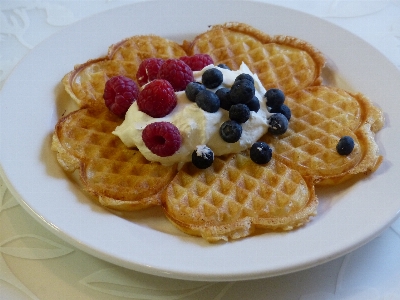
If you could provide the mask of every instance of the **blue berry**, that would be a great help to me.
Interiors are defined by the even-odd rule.
[[[197,168],[201,169],[205,169],[211,166],[214,160],[214,154],[212,150],[208,147],[204,145],[196,146],[196,150],[193,151],[192,156],[192,162]]]
[[[215,68],[210,68],[212,69],[208,69],[203,73],[202,78],[202,82],[207,88],[211,89],[216,88],[223,83],[223,75],[221,71]]]
[[[241,103],[245,104],[252,100],[255,94],[255,89],[254,85],[251,81],[246,79],[241,79],[243,80],[239,80],[235,81],[231,88],[230,94],[231,100],[234,103]]]
[[[230,107],[234,104],[231,102],[230,95],[230,89],[226,88],[219,88],[215,93],[218,97],[220,100],[220,106],[221,108],[229,111]]]
[[[251,111],[258,112],[258,111],[260,108],[260,103],[259,99],[255,96],[253,96],[252,100],[247,103],[246,104],[250,110]]]
[[[349,136],[343,136],[339,141],[336,147],[337,151],[340,155],[349,155],[353,150],[355,145],[354,142],[353,138]]]
[[[226,64],[218,64],[217,66],[220,68],[224,69],[231,70]]]
[[[269,145],[264,142],[256,142],[251,146],[250,151],[250,157],[252,161],[258,164],[265,164],[269,162],[271,160],[272,156],[272,150],[269,146]]]
[[[219,133],[220,133],[221,138],[225,141],[229,143],[233,143],[237,142],[240,138],[242,133],[242,126],[238,123],[237,122],[232,120],[227,120],[229,121],[226,121],[221,125]]]
[[[244,79],[248,80],[254,84],[254,79],[251,75],[246,73],[243,73],[239,75],[235,78],[235,81],[243,80]]]
[[[239,123],[245,123],[250,117],[250,110],[247,106],[247,105],[239,103],[239,104],[232,105],[229,111],[229,118]]]
[[[268,128],[268,132],[274,135],[279,135],[283,134],[287,131],[288,127],[288,121],[286,117],[283,114],[279,113],[275,113],[268,119],[268,123],[269,127]]]
[[[289,107],[283,104],[279,107],[275,107],[271,108],[270,112],[273,113],[282,113],[288,120],[289,121],[291,117],[291,111]]]
[[[196,96],[195,101],[198,106],[205,111],[211,113],[217,112],[220,106],[220,101],[217,95],[211,91],[207,90],[204,90],[199,92]]]
[[[273,108],[282,106],[284,102],[285,98],[284,92],[279,89],[273,88],[274,89],[269,89],[265,94],[266,101],[267,107],[269,107]]]
[[[191,82],[186,86],[185,91],[185,93],[187,97],[190,101],[195,102],[196,95],[201,91],[206,89],[206,87],[202,84],[198,82]]]

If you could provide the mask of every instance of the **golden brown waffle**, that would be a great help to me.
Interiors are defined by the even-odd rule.
[[[383,113],[361,94],[351,94],[339,89],[321,86],[322,80],[321,74],[325,60],[319,51],[309,44],[296,38],[285,36],[270,36],[241,22],[214,26],[208,31],[199,35],[192,41],[185,41],[181,47],[176,43],[154,35],[136,36],[124,40],[110,47],[107,56],[92,60],[77,66],[62,79],[67,92],[78,104],[80,109],[60,119],[54,133],[52,146],[62,167],[69,172],[79,170],[83,189],[95,197],[101,205],[123,211],[139,209],[162,203],[166,216],[179,228],[189,234],[202,236],[210,242],[246,237],[257,228],[287,230],[303,225],[315,214],[318,202],[314,190],[314,184],[336,184],[356,174],[374,171],[382,161],[373,135],[383,126]],[[281,136],[265,135],[262,139],[270,145],[274,152],[272,160],[267,165],[256,165],[244,154],[229,155],[215,158],[213,165],[204,171],[187,162],[178,172],[176,166],[168,167],[147,161],[138,150],[127,148],[112,132],[122,121],[107,110],[102,97],[105,83],[111,76],[122,75],[135,79],[137,70],[142,60],[152,57],[166,58],[177,58],[196,53],[206,53],[211,55],[215,64],[224,63],[236,70],[243,61],[259,76],[265,88],[281,88],[287,96],[285,103],[291,108],[293,115],[287,132]],[[357,144],[354,150],[349,156],[340,156],[336,151],[336,144],[343,135],[351,135]]]
[[[62,81],[68,94],[77,102],[80,107],[104,107],[103,95],[105,83],[111,76],[122,75],[128,77],[136,81],[136,73],[140,64],[144,59],[153,57],[164,58],[178,58],[186,55],[185,51],[176,43],[158,36],[151,35],[135,36],[124,40],[117,44],[110,46],[108,56],[90,60],[87,62],[76,66],[74,70],[65,75]]]
[[[197,169],[190,163],[186,163],[162,195],[164,211],[169,220],[180,229],[188,234],[201,236],[212,243],[221,240],[236,239],[247,236],[253,232],[255,228],[290,230],[306,223],[311,216],[315,215],[318,202],[314,192],[314,187],[311,181],[302,177],[298,172],[273,159],[264,166],[253,163],[250,158],[241,154],[217,157],[211,167],[204,170]]]
[[[266,89],[273,88],[279,88],[288,94],[312,85],[318,85],[322,83],[321,73],[322,69],[325,64],[325,60],[321,53],[310,44],[296,38],[282,35],[276,36],[270,36],[248,25],[241,23],[226,23],[228,24],[214,26],[208,31],[199,35],[192,41],[185,41],[183,47],[190,56],[197,53],[208,53],[213,59],[215,64],[223,63],[229,66],[232,70],[237,70],[243,61],[248,65],[252,72],[257,74]]]
[[[285,103],[291,108],[292,114],[287,132],[280,136],[265,135],[262,139],[270,145],[277,159],[292,168],[297,170],[303,175],[313,177],[316,184],[336,184],[358,173],[368,173],[375,170],[383,159],[378,153],[378,147],[374,139],[374,133],[383,127],[383,113],[371,103],[371,101],[361,94],[352,94],[337,88],[319,86],[304,89],[286,97]],[[336,146],[340,138],[346,135],[351,136],[355,142],[355,147],[351,154],[347,156],[339,155],[336,150]]]
[[[57,159],[64,169],[70,172],[79,169],[84,189],[95,197],[103,206],[119,210],[134,210],[160,204],[160,193],[171,180],[176,173],[176,167],[166,167],[147,161],[138,150],[128,148],[111,132],[123,121],[106,110],[81,109],[64,117],[58,122],[53,137],[53,150],[57,152]]]
[[[166,167],[147,161],[137,149],[129,149],[111,132],[123,121],[108,111],[104,103],[103,94],[106,81],[113,76],[124,75],[136,81],[136,72],[142,60],[151,57],[171,58],[185,55],[183,49],[176,43],[154,35],[136,36],[122,41],[109,48],[108,56],[92,60],[77,66],[64,77],[62,81],[68,94],[75,100],[81,109],[59,120],[53,138],[52,149],[57,152],[57,158],[62,167],[67,171],[72,172],[78,169],[84,189],[95,197],[101,205],[114,209],[126,211],[139,209],[160,204],[160,194],[162,190],[172,179],[176,172],[176,166]]]

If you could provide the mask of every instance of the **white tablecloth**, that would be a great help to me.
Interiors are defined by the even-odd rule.
[[[337,300],[341,299],[363,300],[382,299],[389,300],[400,299],[400,219],[394,223],[377,238],[349,254],[314,268],[278,277],[240,282],[209,283],[205,282],[190,282],[147,275],[121,268],[91,256],[62,241],[44,228],[21,208],[0,178],[0,299],[166,299],[266,299]],[[0,89],[14,66],[36,45],[64,27],[93,14],[134,2],[117,0],[89,1],[8,1],[0,0]],[[400,69],[400,0],[365,1],[328,0],[320,1],[270,1],[266,1],[309,13],[345,28],[368,42],[377,48]]]

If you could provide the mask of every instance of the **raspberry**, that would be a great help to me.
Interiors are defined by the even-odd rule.
[[[139,93],[139,89],[136,83],[132,79],[122,76],[115,76],[106,81],[103,97],[105,104],[111,112],[120,117],[123,118],[131,105],[138,97]]]
[[[157,78],[166,80],[170,82],[176,92],[185,90],[188,83],[194,81],[193,73],[189,66],[181,60],[177,59],[168,59],[162,65],[158,73]]]
[[[173,155],[180,147],[181,143],[181,138],[179,130],[176,126],[171,123],[167,122],[156,122],[150,124],[145,127],[142,133],[142,138],[145,144],[149,149],[153,153],[159,156],[164,157]]]
[[[164,60],[159,58],[149,58],[144,60],[143,60],[139,66],[138,70],[136,74],[136,78],[139,85],[142,86],[157,78],[157,75],[159,70],[161,66],[164,62]]]
[[[179,59],[183,61],[191,68],[192,71],[199,71],[203,69],[204,67],[214,63],[212,57],[207,54],[196,54],[192,56],[184,56]]]
[[[167,115],[174,109],[177,104],[177,98],[175,94],[174,90],[171,84],[167,81],[163,79],[156,79],[147,84],[140,93],[137,100],[138,109],[152,117],[157,118],[163,117]]]

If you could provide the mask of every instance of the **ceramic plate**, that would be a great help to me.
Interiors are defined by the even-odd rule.
[[[323,20],[299,12],[276,6],[256,2],[232,1],[202,1],[200,5],[190,1],[153,1],[139,3],[105,12],[76,23],[48,39],[31,51],[14,70],[1,92],[0,129],[1,145],[0,158],[2,173],[12,192],[28,212],[53,232],[78,248],[107,261],[142,272],[175,278],[199,280],[230,280],[251,279],[278,275],[303,269],[323,263],[352,251],[375,237],[395,219],[400,208],[399,185],[400,163],[396,141],[400,133],[400,118],[393,117],[400,109],[400,75],[397,69],[379,52],[364,41],[348,32]],[[153,33],[180,42],[208,29],[209,25],[223,23],[229,21],[238,21],[250,24],[270,34],[287,34],[306,40],[321,50],[335,65],[340,85],[346,82],[348,88],[363,92],[386,112],[386,126],[376,137],[385,160],[377,172],[363,180],[331,188],[317,190],[320,200],[319,215],[303,228],[285,233],[268,233],[254,236],[237,241],[219,244],[209,244],[200,238],[188,236],[174,229],[163,216],[160,209],[156,208],[124,216],[116,215],[93,204],[80,190],[78,185],[62,171],[50,149],[52,131],[59,117],[64,113],[69,101],[60,84],[61,78],[77,64],[106,54],[108,46],[130,35]]]

